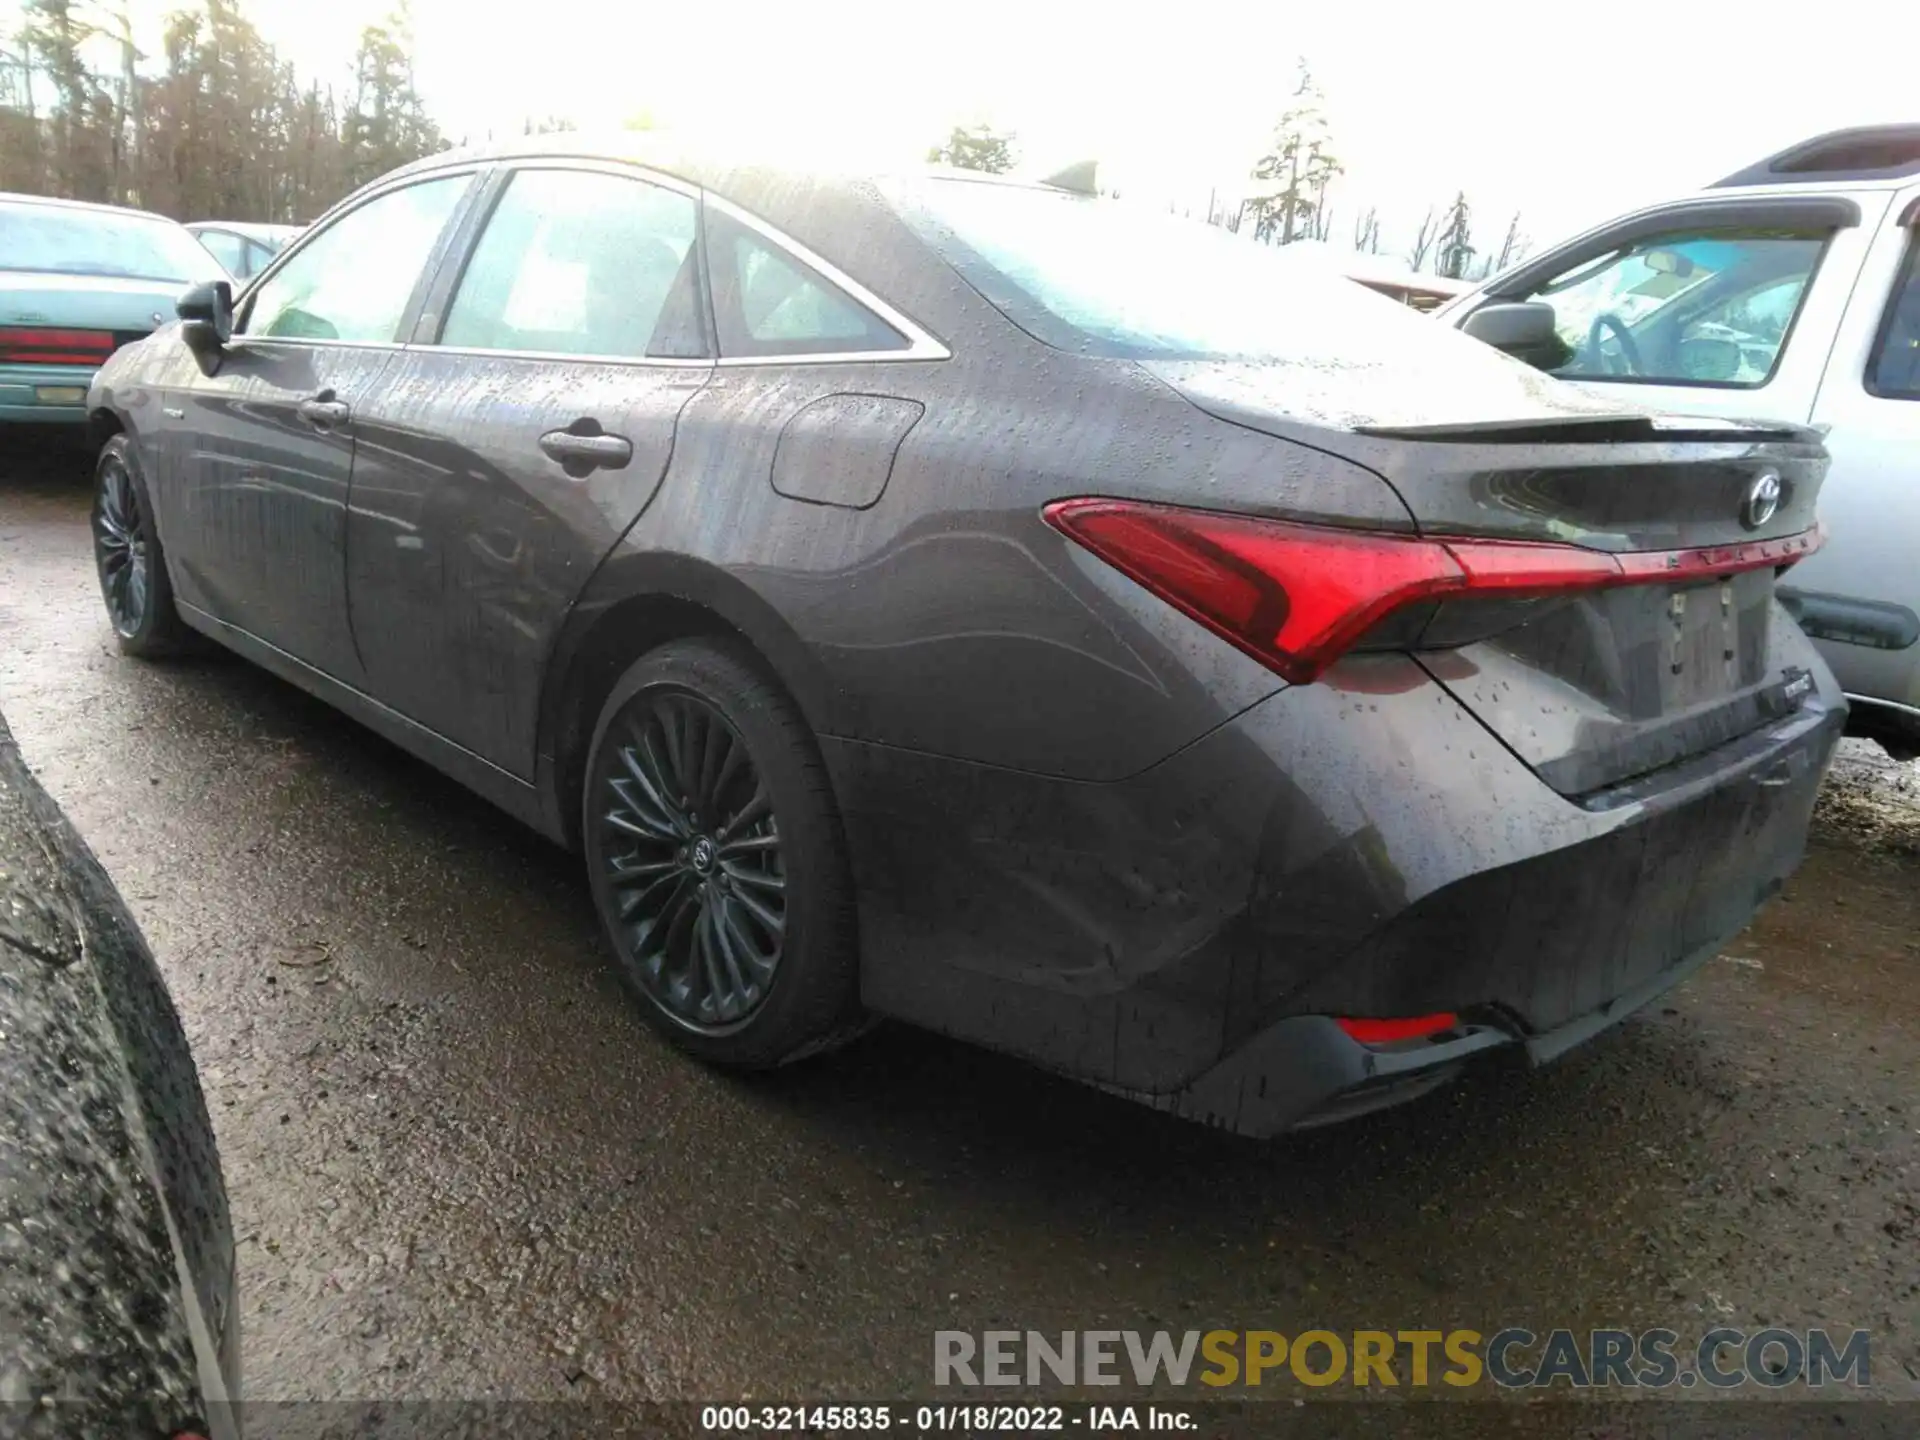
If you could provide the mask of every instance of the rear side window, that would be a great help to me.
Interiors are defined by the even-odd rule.
[[[1783,231],[1679,232],[1647,239],[1573,266],[1521,298],[1552,305],[1563,356],[1550,372],[1566,378],[1725,388],[1755,388],[1769,381],[1825,248],[1826,234]]]
[[[480,235],[446,315],[440,345],[513,352],[622,358],[695,358],[707,353],[698,316],[697,202],[689,196],[634,178],[592,171],[524,170],[514,174]]]
[[[1893,399],[1920,400],[1920,232],[1910,242],[1903,267],[1869,361],[1866,387],[1875,395]]]
[[[709,206],[707,224],[715,322],[722,357],[797,356],[899,351],[909,348],[909,340],[776,243]]]
[[[464,174],[416,183],[380,195],[349,212],[304,243],[253,295],[241,331],[254,336],[361,343],[394,343],[416,282],[471,178]]]

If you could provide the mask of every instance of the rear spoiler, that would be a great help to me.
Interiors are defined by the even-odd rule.
[[[1516,419],[1507,421],[1399,426],[1355,426],[1355,433],[1380,438],[1479,444],[1722,442],[1781,440],[1813,444],[1823,438],[1824,429],[1785,422],[1724,420],[1711,417],[1689,417],[1635,414]]]

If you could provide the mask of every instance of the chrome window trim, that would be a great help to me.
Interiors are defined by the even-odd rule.
[[[950,360],[952,351],[928,330],[835,265],[749,211],[702,187],[638,162],[559,154],[466,161],[398,176],[320,218],[299,237],[301,245],[280,250],[269,265],[249,278],[234,303],[237,312],[285,262],[351,212],[404,186],[465,175],[478,176],[491,169],[558,169],[596,172],[643,180],[713,207],[824,278],[904,336],[908,342],[904,349],[815,352],[804,354],[726,357],[695,359],[585,355],[557,352],[534,352],[392,342],[362,342],[236,334],[231,343],[293,344],[302,346],[424,351],[492,358],[512,358],[558,362],[693,368],[736,368],[830,364],[890,363]]]
[[[819,352],[806,354],[707,358],[623,357],[563,352],[538,352],[419,344],[402,348],[488,358],[540,360],[551,362],[687,368],[740,368],[782,365],[844,364],[940,360],[951,359],[951,351],[927,330],[846,273],[758,217],[714,193],[675,176],[637,162],[579,156],[555,155],[518,157],[498,162],[504,170],[567,170],[595,172],[646,182],[710,205],[816,273],[903,335],[909,343],[904,349]]]
[[[702,199],[702,189],[697,185],[640,164],[585,156],[575,157],[557,156],[516,157],[498,162],[499,169],[517,172],[523,170],[568,170],[596,172],[628,179],[636,178],[676,193],[697,203]]]
[[[942,360],[951,359],[951,350],[926,329],[840,269],[758,217],[710,191],[705,198],[709,205],[815,272],[905,337],[909,344],[903,349],[876,351],[842,351],[784,355],[721,357],[716,363],[727,368],[774,365],[831,364]]]
[[[712,363],[719,368],[742,368],[795,365],[921,362],[950,359],[950,353],[933,341],[937,353],[916,353],[913,348],[880,351],[825,352],[785,355],[722,357]]]
[[[410,348],[401,342],[382,342],[296,337],[268,336],[235,334],[226,343],[225,349],[252,349],[264,346],[289,346],[320,349],[345,349],[379,351],[397,351]]]

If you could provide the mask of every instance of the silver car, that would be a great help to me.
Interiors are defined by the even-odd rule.
[[[1914,460],[1920,442],[1920,124],[1841,131],[1806,142],[1738,172],[1699,193],[1627,215],[1527,261],[1436,311],[1443,319],[1615,402],[1634,398],[1662,410],[1737,418],[1766,417],[1823,429],[1833,466],[1820,503],[1830,545],[1795,571],[1779,594],[1819,646],[1853,703],[1851,730],[1880,740],[1897,759],[1920,755],[1920,499]]]

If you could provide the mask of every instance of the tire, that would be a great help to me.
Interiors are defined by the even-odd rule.
[[[839,818],[815,738],[795,706],[745,647],[703,637],[672,642],[636,660],[608,695],[592,736],[582,793],[582,841],[595,907],[622,976],[649,1020],[680,1047],[708,1062],[739,1069],[769,1069],[841,1044],[862,1029],[852,885]]]
[[[128,437],[115,435],[106,442],[97,460],[92,516],[94,551],[103,600],[120,649],[130,655],[151,660],[176,655],[188,648],[191,633],[177,613],[151,501]]]

